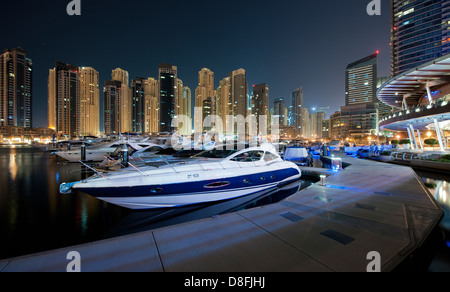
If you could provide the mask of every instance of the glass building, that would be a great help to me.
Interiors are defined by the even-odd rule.
[[[450,0],[391,0],[392,26],[391,44],[392,48],[392,76],[396,76],[415,67],[442,56],[450,52]]]
[[[26,57],[26,53],[23,49],[19,48],[7,49],[0,55],[0,126],[11,126],[32,128],[32,60]]]
[[[160,105],[159,110],[160,132],[173,132],[172,124],[172,120],[175,116],[176,112],[175,108],[176,104],[177,88],[177,67],[170,64],[160,64],[159,69],[159,103]]]

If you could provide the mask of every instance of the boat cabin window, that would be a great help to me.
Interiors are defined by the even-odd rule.
[[[264,155],[264,151],[247,151],[249,152],[245,152],[231,159],[231,161],[242,162],[253,162],[260,161]]]
[[[264,158],[265,161],[268,162],[275,160],[279,158],[279,156],[275,154],[270,152],[266,152]]]
[[[237,152],[237,150],[228,150],[224,149],[222,150],[214,149],[212,150],[204,151],[198,154],[193,156],[195,158],[215,158],[222,159],[228,157],[233,154]]]

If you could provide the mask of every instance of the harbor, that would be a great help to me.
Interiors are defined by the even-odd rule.
[[[445,249],[449,239],[444,216],[444,202],[434,197],[424,183],[425,179],[408,167],[355,158],[338,152],[331,154],[343,160],[346,169],[336,172],[321,168],[318,157],[309,175],[317,177],[308,182],[302,177],[300,183],[287,185],[280,190],[257,193],[243,202],[230,201],[179,210],[177,216],[168,215],[174,210],[154,211],[132,211],[106,203],[86,195],[64,196],[58,195],[56,200],[87,200],[91,210],[83,210],[78,216],[80,226],[89,226],[92,207],[97,208],[97,219],[109,221],[110,225],[102,231],[110,236],[85,238],[78,243],[0,259],[1,272],[20,271],[65,271],[69,262],[66,257],[69,252],[76,251],[82,256],[81,271],[155,271],[178,272],[220,272],[339,271],[367,271],[369,253],[376,252],[381,256],[381,271],[411,270],[426,271],[432,270],[445,271],[448,267]],[[60,175],[59,182],[69,178],[67,172]],[[149,222],[152,216],[166,219]],[[270,196],[281,193],[281,197],[274,199]],[[303,173],[307,173],[309,168],[301,167]],[[259,199],[268,201],[262,204],[258,203]],[[74,170],[81,166],[69,165]],[[50,158],[48,163],[56,163]],[[319,180],[320,175],[327,176]],[[88,227],[84,232],[91,232]]]

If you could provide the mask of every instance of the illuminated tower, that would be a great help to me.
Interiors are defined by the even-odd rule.
[[[410,69],[449,53],[450,49],[450,0],[391,0],[391,7],[392,21],[391,36],[392,58],[391,62],[392,70],[392,76],[396,76]]]
[[[49,127],[66,136],[66,138],[71,139],[76,138],[80,133],[80,101],[81,93],[79,68],[76,66],[57,61],[54,69],[50,69],[48,81],[48,106],[49,112],[48,116],[49,120]]]
[[[160,64],[159,67],[159,124],[159,132],[173,132],[172,124],[172,120],[176,114],[176,108],[177,88],[177,67],[170,64]]]
[[[27,58],[26,53],[22,48],[16,48],[11,50],[7,49],[0,56],[0,126],[13,126],[31,128],[32,126],[32,60]]]
[[[94,69],[90,67],[83,67],[79,68],[80,86],[80,118],[80,136],[98,135],[100,131],[100,101],[99,78],[99,73]]]

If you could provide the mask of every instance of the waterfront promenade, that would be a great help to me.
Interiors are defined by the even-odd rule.
[[[351,165],[344,170],[327,178],[323,187],[320,182],[278,203],[229,214],[102,241],[0,261],[0,272],[25,271],[64,271],[71,260],[65,259],[70,251],[77,251],[81,256],[81,272],[100,271],[209,272],[292,272],[302,271],[317,272],[335,271],[339,272],[356,271],[365,272],[370,261],[366,256],[375,250],[381,257],[381,271],[391,271],[421,246],[442,218],[443,211],[417,177],[413,170],[407,167],[342,156],[343,161]]]

